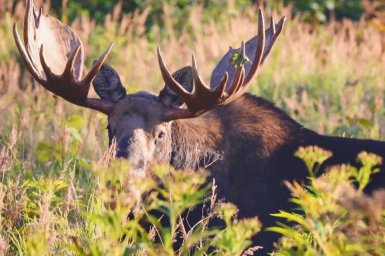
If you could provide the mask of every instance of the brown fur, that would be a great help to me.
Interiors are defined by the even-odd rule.
[[[172,163],[175,167],[184,169],[187,168],[197,169],[203,162],[203,167],[206,167],[214,161],[222,158],[222,151],[218,150],[220,143],[223,139],[224,132],[220,121],[215,114],[211,113],[198,118],[173,121],[172,124],[172,142],[173,154]]]

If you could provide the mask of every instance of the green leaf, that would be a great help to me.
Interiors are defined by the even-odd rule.
[[[67,120],[67,124],[68,126],[76,129],[76,130],[80,130],[86,127],[87,124],[83,117],[82,117],[78,115],[71,115]]]
[[[246,55],[241,53],[235,52],[232,57],[231,56],[230,63],[235,67],[233,68],[238,68],[245,65],[245,64],[250,62],[250,60]]]
[[[52,160],[53,156],[52,154],[54,149],[53,148],[50,144],[44,141],[40,142],[39,142],[36,148],[36,154],[38,161],[43,162],[43,163]]]

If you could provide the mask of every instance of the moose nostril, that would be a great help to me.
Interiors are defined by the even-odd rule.
[[[117,147],[116,157],[126,158],[127,159],[129,155],[129,151],[128,149],[131,142],[132,141],[128,138],[124,137],[123,138],[119,140]]]
[[[145,165],[145,164],[144,160],[139,160],[137,164],[137,168],[142,169],[144,169]]]

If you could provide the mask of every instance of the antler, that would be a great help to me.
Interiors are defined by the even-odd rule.
[[[82,43],[77,35],[70,28],[51,16],[47,15],[43,15],[42,10],[38,12],[35,8],[32,0],[27,0],[23,31],[24,37],[24,44],[21,40],[17,30],[17,25],[14,24],[13,31],[16,44],[24,62],[28,70],[33,76],[44,88],[74,104],[100,111],[107,114],[111,111],[114,103],[99,99],[88,98],[89,89],[96,75],[104,62],[112,47],[112,43],[107,49],[99,58],[85,78],[81,81],[81,75],[83,67],[84,52]]]
[[[230,77],[227,69],[224,74],[214,86],[212,90],[204,83],[198,73],[195,57],[192,54],[192,63],[194,86],[195,90],[191,93],[185,90],[171,75],[164,63],[159,47],[157,50],[159,65],[164,82],[172,88],[186,104],[187,109],[181,108],[170,107],[166,110],[164,118],[167,121],[185,118],[189,118],[198,116],[207,111],[213,108],[227,104],[242,96],[249,89],[250,82],[257,72],[259,67],[264,61],[268,55],[276,39],[282,30],[285,19],[284,17],[275,25],[272,18],[270,28],[265,32],[265,27],[263,14],[259,9],[258,17],[259,15],[257,44],[248,74],[245,77],[245,68],[241,64],[235,71],[232,82],[228,88],[227,83]],[[240,50],[245,57],[245,45],[243,41]],[[266,44],[266,33],[269,39]]]

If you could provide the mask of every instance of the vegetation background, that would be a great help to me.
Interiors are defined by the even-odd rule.
[[[197,254],[206,254],[208,246],[220,253],[231,255],[250,253],[258,248],[247,249],[250,245],[248,240],[261,228],[257,220],[250,221],[248,226],[241,220],[236,220],[234,206],[216,203],[214,192],[208,200],[211,210],[203,221],[214,215],[222,215],[228,227],[225,231],[207,229],[206,220],[190,234],[184,234],[185,246],[181,251],[174,252],[171,239],[184,231],[179,220],[180,212],[200,202],[194,195],[210,194],[210,188],[198,189],[206,176],[199,173],[178,174],[168,167],[158,167],[154,172],[164,184],[192,181],[187,187],[196,193],[186,195],[187,191],[177,187],[172,188],[187,196],[185,200],[139,202],[133,190],[155,196],[166,192],[158,189],[151,180],[138,189],[135,179],[121,170],[130,170],[126,163],[112,161],[108,146],[106,116],[71,105],[47,92],[32,79],[22,63],[13,40],[12,26],[15,21],[20,27],[25,7],[25,1],[0,1],[0,255],[69,254],[81,255],[162,254],[182,254],[194,247]],[[64,0],[36,1],[35,6],[41,6],[75,30],[85,44],[86,70],[111,41],[116,42],[108,61],[117,69],[128,91],[147,90],[159,91],[163,84],[157,65],[155,50],[157,44],[161,45],[166,59],[173,71],[189,63],[191,52],[196,54],[200,68],[207,79],[218,60],[230,45],[236,47],[257,32],[257,6],[263,7],[266,17],[287,15],[288,21],[268,61],[249,92],[272,101],[300,123],[319,132],[342,136],[385,140],[385,5],[383,1],[356,0],[262,1],[239,0],[225,1],[221,0],[113,1],[72,1]],[[382,193],[369,199],[349,185],[360,170],[347,171],[345,166],[338,170],[346,175],[333,175],[313,184],[314,198],[302,196],[300,186],[287,184],[299,199],[299,208],[316,210],[312,203],[323,202],[322,208],[329,214],[310,211],[300,217],[283,214],[277,217],[289,218],[300,226],[295,230],[279,225],[274,231],[282,233],[286,236],[277,246],[277,252],[283,254],[306,253],[330,255],[334,252],[382,255],[385,242]],[[150,209],[163,209],[172,224],[171,228],[164,227],[146,212]],[[144,219],[152,223],[154,227],[148,236],[148,230],[140,230],[138,222]],[[343,202],[337,200],[342,186],[353,195]],[[357,208],[351,203],[358,200],[368,207]],[[133,210],[138,217],[128,221],[126,217]],[[331,227],[325,217],[333,216],[335,223]],[[366,162],[367,170],[372,168],[372,160]],[[322,161],[322,153],[317,153],[315,158]],[[318,184],[333,184],[333,194],[328,186]],[[240,238],[234,234],[246,234]]]

